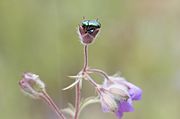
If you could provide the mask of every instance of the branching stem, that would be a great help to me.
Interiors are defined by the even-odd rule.
[[[75,108],[75,114],[74,119],[78,119],[80,107],[81,95],[81,90],[80,83],[82,82],[78,82],[76,86],[76,93]],[[85,45],[84,48],[84,65],[82,71],[82,75],[84,75],[87,69],[88,65],[88,45]]]

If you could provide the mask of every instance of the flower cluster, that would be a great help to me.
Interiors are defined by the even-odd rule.
[[[104,112],[114,112],[117,116],[119,119],[123,116],[123,112],[131,112],[135,109],[133,109],[132,101],[135,100],[139,100],[141,99],[142,91],[139,87],[136,86],[131,83],[127,82],[124,78],[120,77],[116,77],[112,76],[113,77],[109,77],[109,80],[105,80],[103,84],[102,84],[99,92],[102,108]]]

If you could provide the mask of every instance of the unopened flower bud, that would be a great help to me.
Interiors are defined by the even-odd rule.
[[[102,92],[101,95],[100,99],[103,109],[102,107],[104,113],[105,112],[115,112],[117,110],[118,106],[118,104],[117,104],[115,99],[114,98],[112,94],[111,96],[111,94],[106,92]]]
[[[82,44],[87,45],[92,43],[96,37],[100,29],[101,25],[99,21],[97,20],[86,20],[82,21],[81,25],[79,25],[78,29],[78,33]]]
[[[33,98],[37,99],[41,96],[43,91],[45,91],[45,85],[40,79],[38,75],[31,73],[24,73],[22,78],[23,79],[19,81],[19,84],[23,92],[28,95],[32,97]]]

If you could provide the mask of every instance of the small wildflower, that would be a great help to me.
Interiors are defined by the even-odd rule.
[[[102,110],[105,112],[114,112],[119,119],[121,119],[123,115],[124,112],[130,112],[134,111],[133,105],[132,102],[134,100],[139,100],[141,99],[142,91],[140,88],[126,81],[124,78],[120,77],[109,77],[109,80],[105,80],[105,81],[101,87],[100,94],[100,99],[102,107]]]
[[[78,29],[78,33],[82,44],[87,45],[92,43],[97,35],[100,29],[101,25],[98,20],[85,20],[83,21],[82,21],[81,25],[79,25]]]
[[[33,98],[37,99],[41,96],[43,91],[45,91],[45,85],[40,79],[38,75],[31,73],[24,73],[22,78],[23,79],[19,81],[19,84],[23,92],[28,95],[32,97]]]

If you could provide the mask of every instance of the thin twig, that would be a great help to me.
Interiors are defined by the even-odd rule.
[[[63,113],[62,113],[58,107],[52,99],[45,90],[44,92],[43,90],[42,95],[43,93],[42,98],[46,103],[48,103],[49,106],[55,111],[58,116],[59,119],[66,119],[66,118]]]
[[[99,84],[98,84],[91,78],[92,77],[87,74],[86,77],[87,80],[95,87],[97,92],[100,93],[100,88]]]
[[[100,75],[104,76],[108,81],[109,79],[109,78],[107,74],[103,71],[99,69],[93,69],[90,68],[86,70],[94,73],[102,74]]]
[[[80,82],[78,82],[76,86],[76,95],[75,108],[75,114],[74,119],[78,119],[80,107],[81,93],[80,86]]]
[[[84,63],[83,72],[86,72],[86,70],[88,66],[88,45],[85,45],[84,48]]]
[[[98,87],[100,86],[98,85],[87,73],[86,78],[93,86],[97,88]]]

